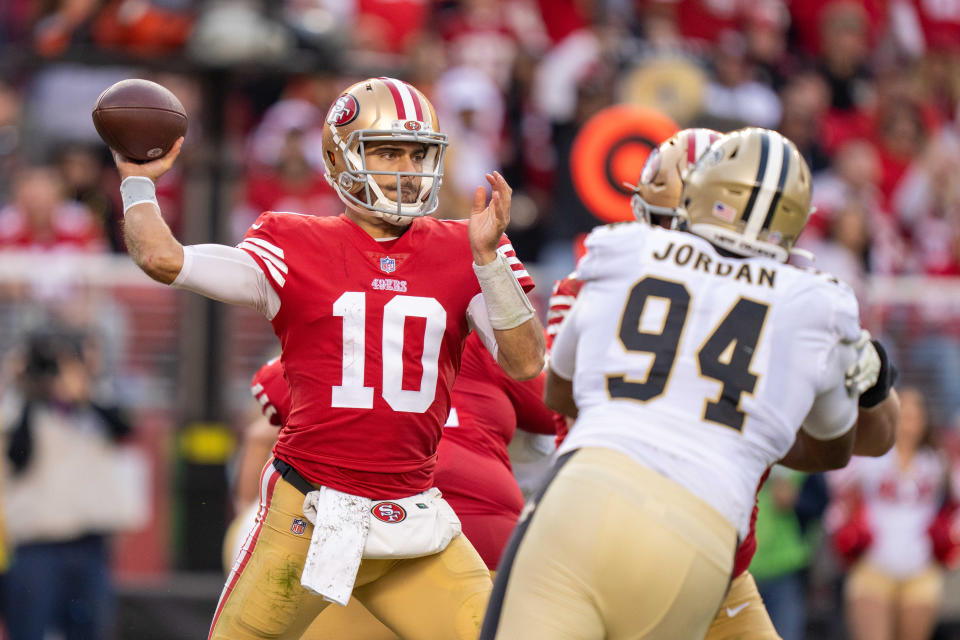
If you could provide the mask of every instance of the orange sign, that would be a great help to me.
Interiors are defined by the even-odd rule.
[[[616,105],[604,109],[593,116],[579,131],[571,152],[571,173],[575,189],[586,208],[604,223],[634,220],[629,200],[633,193],[623,182],[636,184],[649,152],[679,130],[678,125],[661,112],[650,108],[626,105]]]

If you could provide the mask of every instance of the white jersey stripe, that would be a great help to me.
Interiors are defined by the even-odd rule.
[[[747,223],[744,235],[750,239],[756,239],[762,227],[774,196],[778,187],[779,178],[783,161],[784,145],[771,141],[767,165],[756,200],[753,205],[752,211],[747,212],[750,217]]]
[[[251,386],[251,393],[255,396],[259,395],[259,394],[264,391],[264,389],[262,385],[263,384],[257,383]]]
[[[241,248],[248,249],[256,253],[272,264],[281,272],[285,274],[289,272],[288,268],[284,262],[273,254],[263,249],[256,245],[250,244],[248,239],[237,245]]]
[[[237,246],[247,251],[255,254],[261,258],[267,268],[270,275],[277,284],[282,288],[285,284],[285,278],[278,270],[271,261],[277,259],[268,252],[254,245],[244,242]]]
[[[251,242],[260,246],[274,254],[280,259],[284,259],[285,255],[283,250],[275,245],[263,239],[254,237],[249,237],[244,239],[245,242]]]

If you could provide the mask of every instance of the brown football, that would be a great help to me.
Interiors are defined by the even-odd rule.
[[[141,79],[127,79],[119,82],[106,89],[99,97],[92,113],[93,122],[99,135],[108,146],[130,159],[139,162],[150,161],[166,154],[179,137],[185,135],[187,128],[187,118],[182,104],[168,89],[156,83]]]

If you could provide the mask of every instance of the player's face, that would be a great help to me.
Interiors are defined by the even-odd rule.
[[[388,141],[386,142],[369,144],[366,149],[366,169],[373,171],[406,172],[422,172],[427,149],[425,144],[413,142],[400,142]],[[401,176],[400,183],[402,192],[398,198],[396,177],[392,175],[375,175],[374,179],[387,198],[405,203],[416,203],[422,181],[419,176]]]

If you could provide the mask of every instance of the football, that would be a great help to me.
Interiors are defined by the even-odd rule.
[[[138,162],[145,162],[161,157],[167,153],[179,137],[185,135],[187,128],[187,116],[181,103],[168,89],[156,83],[141,79],[129,79],[118,82],[106,89],[99,97],[92,113],[93,122],[98,133],[107,145],[129,159]]]

